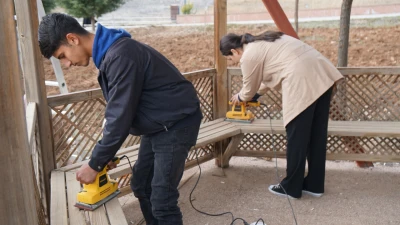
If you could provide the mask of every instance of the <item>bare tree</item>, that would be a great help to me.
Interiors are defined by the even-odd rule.
[[[347,67],[348,61],[348,53],[349,37],[350,21],[351,9],[353,0],[343,0],[341,8],[340,27],[339,43],[338,54],[338,67]]]
[[[298,32],[298,16],[299,4],[299,0],[296,0],[295,3],[295,12],[294,16],[295,30],[297,34]]]

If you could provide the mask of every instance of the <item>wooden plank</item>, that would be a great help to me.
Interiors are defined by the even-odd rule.
[[[14,1],[10,0],[1,1],[0,14],[0,44],[2,47],[0,50],[0,119],[0,163],[3,169],[1,178],[3,182],[0,195],[0,224],[8,224],[17,225],[28,224],[38,224],[38,219],[37,208],[35,196],[35,188],[32,186],[37,184],[34,179],[28,142],[25,112],[22,93],[23,93],[23,88],[20,70],[14,15]]]
[[[368,74],[366,75],[375,74],[383,74],[392,75],[392,74],[396,75],[400,74],[400,67],[338,67],[338,70],[344,75],[353,75]]]
[[[47,99],[49,107],[53,107],[67,104],[79,102],[103,97],[102,92],[100,88],[76,92],[72,93],[62,94],[48,97]],[[208,77],[212,76],[216,73],[216,69],[207,69],[205,70],[197,71],[183,74],[188,80],[192,79],[196,79],[204,77]]]
[[[215,0],[214,3],[214,58],[215,66],[217,73],[215,77],[215,81],[216,87],[214,90],[215,101],[214,114],[214,118],[220,118],[224,117],[228,109],[228,97],[227,84],[228,80],[227,75],[227,64],[226,60],[223,56],[220,51],[220,40],[227,32],[227,0]]]
[[[194,80],[205,77],[211,77],[215,75],[216,73],[216,69],[212,68],[213,69],[207,69],[201,70],[185,73],[183,73],[183,75],[186,79],[191,81]]]
[[[104,205],[101,206],[95,210],[94,211],[90,211],[88,212],[90,224],[93,225],[110,225],[108,220],[107,213],[105,209]]]
[[[240,133],[240,129],[235,128],[237,127],[233,127],[228,129],[212,135],[207,136],[203,138],[198,139],[195,147],[201,147],[207,145],[211,143],[214,143],[218,141],[223,140],[236,135]]]
[[[357,154],[350,154],[344,153],[346,154],[340,153],[342,154],[327,154],[327,160],[340,160],[359,161],[380,162],[399,162],[400,160],[400,156],[380,155]],[[244,150],[239,150],[234,153],[234,156],[249,157],[264,157],[275,158],[275,153],[272,151],[266,151]],[[276,152],[277,159],[278,158],[285,158],[286,156],[286,152]]]
[[[117,197],[112,199],[105,204],[105,208],[107,212],[108,218],[111,225],[128,225],[128,223],[126,219],[121,206]]]
[[[73,164],[57,169],[59,171],[68,171],[73,170],[79,168],[84,164],[88,163],[89,161],[90,160],[86,160],[81,162]],[[139,149],[140,145],[138,144],[133,146],[132,146],[122,149],[121,149],[117,152],[116,156],[120,156],[124,155],[133,151],[137,151]]]
[[[202,131],[202,132],[198,134],[198,139],[208,136],[212,134],[217,133],[224,130],[231,128],[235,128],[240,129],[240,128],[233,124],[227,123],[223,123],[225,124],[217,124],[214,126],[208,127]]]
[[[102,92],[100,88],[96,88],[96,89],[74,92],[75,93],[62,94],[48,97],[48,106],[52,107],[69,104],[98,98],[103,97]]]
[[[37,106],[39,134],[42,161],[43,165],[44,181],[44,192],[47,205],[49,205],[50,199],[50,172],[56,167],[55,162],[51,123],[46,95],[45,76],[42,57],[40,51],[38,43],[38,24],[39,26],[36,1],[14,0],[15,10],[17,18],[18,37],[20,45],[20,51],[23,62],[21,66],[24,78],[26,90],[25,90],[27,102],[35,102]],[[6,33],[11,36],[16,37],[12,33],[6,32],[1,32],[4,34]],[[8,47],[11,45],[2,45]],[[9,49],[10,53],[13,50]]]
[[[241,133],[237,135],[232,137],[232,138],[222,157],[221,167],[229,167],[229,161],[232,156],[236,151],[240,143],[244,136],[244,135],[245,134]]]
[[[67,205],[66,194],[65,174],[64,172],[56,171],[52,171],[51,176],[51,203],[49,209],[50,207],[50,224],[53,225],[68,225]]]
[[[69,223],[72,225],[86,225],[85,214],[84,216],[84,211],[80,210],[76,207],[74,206],[77,201],[77,193],[79,193],[81,189],[81,185],[80,184],[76,179],[76,173],[74,172],[67,172],[65,173],[66,179],[67,195],[68,207],[69,219]]]
[[[355,75],[365,74],[369,75],[374,74],[374,75],[379,74],[392,75],[396,75],[400,74],[400,67],[338,67],[337,69],[344,75],[348,76]],[[231,76],[242,76],[242,73],[240,68],[228,68],[228,75]]]
[[[32,149],[32,145],[34,142],[35,131],[37,119],[36,103],[28,103],[28,105],[26,108],[26,118],[28,137],[28,142]]]
[[[400,122],[388,121],[329,121],[328,128],[328,135],[348,136],[377,137],[400,137]],[[257,119],[251,124],[242,124],[238,125],[240,128],[242,133],[271,133],[270,123],[269,120]],[[280,134],[284,134],[286,133],[285,129],[281,120],[271,120],[272,125],[273,133]]]

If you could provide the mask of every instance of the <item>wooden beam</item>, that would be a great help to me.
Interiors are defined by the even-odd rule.
[[[38,217],[35,199],[35,184],[28,142],[27,130],[22,91],[22,83],[20,79],[20,72],[14,15],[14,0],[4,0],[0,9],[0,47],[0,76],[1,74],[0,86],[0,164],[3,168],[1,176],[4,182],[0,194],[1,203],[0,206],[0,212],[1,224],[23,225],[28,224],[38,224]]]
[[[293,28],[286,15],[282,9],[278,1],[279,0],[262,0],[270,15],[274,21],[280,31],[295,38],[299,39],[299,38],[296,32]]]
[[[214,119],[225,117],[225,115],[228,109],[228,89],[227,64],[226,60],[223,56],[220,51],[220,40],[227,32],[227,0],[215,0],[214,3],[214,57],[215,67],[217,71],[217,75],[215,78],[215,83],[214,94],[215,98],[214,105]]]
[[[15,4],[15,10],[17,17],[18,36],[23,60],[21,66],[25,80],[26,96],[28,102],[35,102],[37,106],[39,133],[40,144],[41,148],[43,166],[45,195],[47,206],[50,202],[50,173],[55,167],[54,147],[53,143],[51,122],[47,103],[47,99],[45,83],[45,76],[42,58],[38,43],[38,18],[37,5],[36,1],[30,0],[14,0]],[[47,215],[49,215],[49,207],[47,207]]]

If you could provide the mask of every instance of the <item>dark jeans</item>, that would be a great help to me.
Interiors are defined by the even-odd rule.
[[[325,171],[327,136],[330,100],[332,92],[332,88],[330,88],[311,105],[290,122],[286,125],[287,141],[287,175],[281,182],[281,184],[288,194],[297,198],[301,197],[303,189],[316,193],[324,193]],[[304,179],[306,158],[308,162],[308,174]]]
[[[200,123],[184,128],[170,130],[148,135],[142,135],[141,140],[138,157],[133,169],[133,173],[131,181],[131,187],[134,194],[138,199],[147,225],[182,225],[182,215],[178,203],[179,193],[177,188],[182,177],[187,156],[190,149],[196,142],[199,130]]]

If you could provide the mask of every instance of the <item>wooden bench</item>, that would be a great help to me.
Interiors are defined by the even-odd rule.
[[[52,172],[51,179],[51,225],[68,225],[85,224],[101,225],[105,224],[109,225],[120,225],[127,224],[122,209],[117,198],[113,199],[102,207],[92,212],[87,212],[81,211],[74,207],[76,200],[76,195],[80,190],[80,185],[75,178],[75,171],[86,161],[61,168]],[[251,124],[224,121],[224,118],[201,124],[196,146],[194,148],[205,146],[222,140],[231,139],[222,156],[222,166],[229,166],[229,160],[232,156],[275,157],[285,157],[285,153],[281,151],[274,152],[237,150],[244,135],[249,133],[256,134],[285,134],[282,120],[277,120],[257,119]],[[332,135],[366,137],[374,136],[385,137],[400,137],[400,122],[338,121],[329,121],[328,135]],[[111,178],[115,179],[131,173],[131,169],[127,159],[123,159],[117,168],[109,172]],[[364,160],[375,161],[374,156],[359,154],[347,154],[342,159],[340,155],[331,154],[327,156],[327,159]],[[122,149],[118,152],[117,156],[127,155],[132,164],[137,160],[139,145],[135,145],[128,148]],[[219,156],[209,154],[198,158],[200,164]],[[131,191],[129,185],[121,188],[121,195],[127,194]],[[197,160],[193,160],[185,164],[187,169],[197,165]],[[400,157],[389,156],[388,161],[400,161]],[[381,156],[378,160],[382,160]]]
[[[76,195],[81,189],[80,183],[76,181],[75,172],[81,165],[88,162],[87,161],[67,166],[53,171],[51,175],[51,209],[50,216],[52,225],[123,225],[127,223],[121,207],[117,198],[113,199],[94,211],[90,212],[80,210],[73,205],[76,203]],[[214,121],[208,122],[201,125],[197,141],[196,148],[208,145],[228,138],[240,134],[240,129],[233,123],[224,121],[222,118]],[[131,173],[131,169],[127,159],[123,159],[118,167],[109,172],[111,178],[115,179],[124,175]],[[132,164],[137,160],[139,145],[135,145],[128,148],[122,149],[118,152],[117,156],[127,155]],[[209,154],[199,158],[200,163],[213,159],[215,155]],[[120,196],[130,192],[129,184],[128,186],[121,188],[121,192]],[[194,160],[186,164],[185,170],[196,165],[198,161]]]

